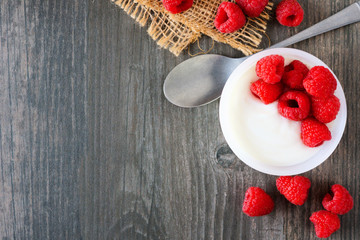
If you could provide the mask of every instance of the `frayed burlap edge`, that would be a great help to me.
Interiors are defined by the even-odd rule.
[[[193,7],[189,10],[179,14],[171,14],[164,10],[161,1],[151,0],[111,0],[117,5],[121,7],[124,11],[138,22],[141,26],[145,26],[147,22],[151,22],[148,28],[148,33],[160,46],[168,49],[177,56],[190,44],[200,38],[202,33],[207,35],[216,41],[228,44],[232,47],[241,51],[246,55],[249,55],[259,51],[258,47],[266,30],[267,22],[270,18],[270,14],[273,4],[270,2],[263,13],[257,18],[248,18],[246,25],[241,29],[235,33],[227,34],[220,33],[213,25],[213,20],[217,6],[213,0],[211,6],[211,1],[205,0],[200,0],[194,1]]]
[[[121,7],[124,11],[138,22],[141,26],[145,26],[150,18],[150,24],[147,31],[151,38],[155,40],[159,46],[167,49],[175,55],[178,56],[187,46],[201,37],[201,33],[194,31],[182,23],[173,20],[169,18],[169,16],[161,12],[152,9],[146,6],[133,1],[134,0],[112,0],[112,2]]]

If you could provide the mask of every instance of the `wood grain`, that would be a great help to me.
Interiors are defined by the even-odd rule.
[[[0,119],[1,159],[0,170],[1,174],[0,195],[0,239],[76,239],[81,237],[79,217],[78,174],[81,159],[85,157],[87,144],[86,123],[85,113],[87,104],[86,91],[87,84],[86,80],[86,18],[87,8],[78,1],[0,1],[0,50],[1,54],[0,71]]]
[[[360,239],[360,195],[359,128],[360,114],[358,105],[360,88],[359,79],[360,32],[358,23],[315,37],[292,46],[315,55],[331,67],[341,82],[347,99],[348,119],[344,135],[337,149],[325,163],[303,175],[311,178],[312,186],[308,201],[301,207],[292,205],[278,193],[274,183],[276,178],[253,170],[236,158],[227,145],[221,131],[218,116],[218,102],[194,109],[178,108],[167,101],[162,92],[163,81],[172,68],[189,57],[186,52],[177,57],[157,46],[147,33],[120,9],[109,1],[44,1],[40,0],[0,1],[0,110],[0,170],[1,174],[0,193],[0,239],[317,239],[312,225],[308,219],[312,212],[322,209],[321,200],[332,184],[338,183],[347,187],[354,198],[355,206],[349,213],[340,217],[342,228],[328,239]],[[274,18],[270,21],[267,33],[274,44],[337,12],[355,1],[299,1],[306,11],[304,21],[299,27],[289,28],[279,25]],[[274,198],[276,209],[267,216],[249,219],[241,210],[245,190],[251,186],[261,186]],[[239,58],[241,53],[223,44],[216,43],[211,52]],[[211,48],[212,40],[204,36],[199,42],[204,49]],[[262,47],[269,43],[264,39]],[[196,46],[190,51],[197,52]]]

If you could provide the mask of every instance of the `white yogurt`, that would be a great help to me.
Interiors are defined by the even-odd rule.
[[[278,113],[277,106],[278,101],[267,105],[263,103],[251,93],[250,88],[251,82],[258,80],[255,71],[255,66],[257,61],[265,56],[273,54],[279,54],[285,58],[285,65],[296,59],[301,61],[310,68],[319,65],[327,67],[321,60],[310,54],[299,50],[288,48],[278,48],[263,51],[250,57],[236,68],[227,81],[221,96],[219,112],[220,116],[220,124],[225,138],[230,147],[237,156],[244,162],[251,167],[262,172],[275,175],[293,175],[305,172],[314,168],[326,160],[335,149],[341,138],[345,128],[347,112],[345,96],[339,81],[336,89],[335,94],[340,100],[340,110],[335,120],[329,124],[327,124],[332,134],[332,140],[324,142],[321,146],[315,148],[311,148],[304,145],[300,137],[301,132],[300,130],[301,122],[289,120],[283,117]]]
[[[235,137],[237,142],[242,149],[246,149],[246,153],[256,159],[265,163],[277,166],[288,166],[297,164],[304,161],[309,158],[317,152],[319,148],[309,148],[302,143],[300,136],[300,128],[301,122],[289,120],[279,114],[277,108],[278,100],[272,103],[267,105],[262,102],[251,93],[250,88],[251,83],[258,79],[255,72],[255,65],[241,75],[238,76],[239,80],[233,86],[233,92],[231,95],[231,105],[232,113],[229,117],[229,120],[235,133]],[[286,65],[290,62],[287,58]]]

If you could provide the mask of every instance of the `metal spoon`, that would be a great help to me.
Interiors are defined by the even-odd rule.
[[[189,59],[176,66],[167,76],[164,83],[163,90],[166,98],[172,103],[178,106],[190,108],[204,105],[213,101],[220,97],[223,88],[228,78],[235,68],[248,57],[238,58],[229,58],[224,56],[212,54],[207,55],[203,55]],[[297,34],[281,42],[270,47],[272,48],[281,47],[285,47],[298,42],[320,34],[346,25],[360,21],[360,1],[349,6],[341,11]]]

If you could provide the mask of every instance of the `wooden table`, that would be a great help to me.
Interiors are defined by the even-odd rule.
[[[321,200],[332,184],[338,183],[347,187],[354,198],[355,206],[348,214],[341,216],[341,229],[332,235],[331,239],[360,239],[360,111],[359,107],[360,93],[360,24],[355,24],[315,37],[292,46],[315,55],[331,67],[341,82],[347,99],[348,115],[347,125],[340,144],[328,160],[315,169],[304,174],[313,181],[308,200],[303,206],[291,205],[275,188],[275,177],[255,171],[236,158],[229,149],[220,129],[218,115],[219,101],[199,108],[185,109],[174,106],[165,99],[162,90],[164,79],[171,69],[189,57],[186,52],[175,58],[168,50],[160,49],[147,33],[119,8],[106,0],[77,1],[3,0],[0,4],[0,148],[0,239],[317,239],[312,224],[308,219],[312,212],[322,209]],[[297,28],[281,27],[274,18],[270,21],[267,33],[274,44],[337,12],[355,1],[351,0],[321,1],[300,0],[305,12],[304,22]],[[241,212],[245,189],[251,186],[260,186],[274,198],[276,208],[269,216],[250,218]],[[239,58],[241,53],[223,44],[216,44],[211,52]],[[212,41],[205,37],[199,42],[204,49],[210,48]],[[266,47],[268,43],[265,37],[262,46]]]

